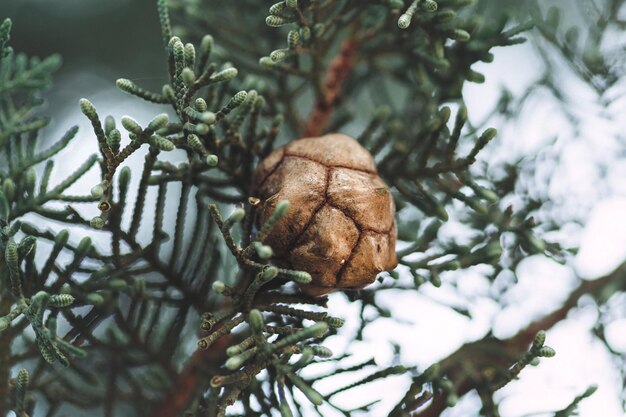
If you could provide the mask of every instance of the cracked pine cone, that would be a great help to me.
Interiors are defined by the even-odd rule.
[[[261,199],[257,220],[261,226],[272,214],[277,203],[282,200],[290,200],[290,209],[272,230],[263,243],[270,245],[273,249],[276,257],[292,268],[309,272],[314,280],[303,288],[306,293],[313,296],[319,296],[337,289],[360,289],[372,283],[380,272],[392,269],[397,265],[395,250],[396,238],[395,209],[392,196],[386,185],[378,175],[374,161],[370,153],[351,137],[341,134],[330,134],[326,136],[296,140],[275,151],[262,161],[256,171],[251,194]]]

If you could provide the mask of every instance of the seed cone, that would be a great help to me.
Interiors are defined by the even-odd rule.
[[[370,153],[351,137],[341,134],[330,134],[325,136],[296,140],[275,151],[262,161],[256,170],[251,194],[261,199],[257,220],[260,226],[271,216],[277,203],[282,200],[290,200],[290,208],[267,236],[263,243],[271,246],[277,258],[283,261],[291,268],[309,272],[313,278],[312,283],[302,287],[307,294],[315,296],[322,295],[337,289],[360,289],[372,283],[380,272],[392,269],[397,265],[395,250],[397,233],[395,221],[395,207],[389,189],[378,175],[374,161]]]

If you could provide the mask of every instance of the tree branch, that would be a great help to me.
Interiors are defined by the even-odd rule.
[[[211,376],[215,375],[217,370],[226,357],[225,352],[230,343],[230,335],[219,339],[207,350],[196,350],[186,363],[184,368],[180,373],[173,385],[170,393],[164,397],[165,399],[160,405],[155,408],[153,417],[169,417],[182,415],[185,410],[191,402],[199,393],[199,388],[208,384]]]
[[[525,328],[509,339],[500,340],[489,336],[477,341],[466,344],[440,362],[441,375],[445,375],[454,383],[457,396],[460,397],[477,388],[485,381],[488,375],[499,369],[506,369],[521,355],[527,351],[538,331],[548,329],[566,318],[569,311],[576,307],[581,297],[585,295],[591,295],[600,304],[604,303],[608,294],[612,294],[617,290],[624,287],[626,283],[626,261],[611,273],[601,278],[590,281],[582,281],[559,308],[551,313],[531,323]],[[446,408],[446,395],[436,394],[431,404],[416,415],[422,417],[438,417]]]
[[[317,97],[317,101],[310,115],[306,126],[303,133],[303,137],[318,136],[324,131],[327,126],[332,115],[333,108],[338,98],[343,81],[346,79],[356,62],[358,42],[354,37],[348,37],[342,44],[339,53],[330,63],[327,70],[323,88],[323,94]]]

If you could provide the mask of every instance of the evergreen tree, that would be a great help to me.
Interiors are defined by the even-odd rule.
[[[620,80],[623,55],[614,45],[611,31],[623,28],[622,0],[583,1],[587,8],[576,28],[562,23],[560,11],[531,2],[470,0],[287,0],[270,5],[254,0],[157,0],[168,75],[160,92],[149,91],[130,79],[118,78],[117,88],[163,108],[144,126],[129,116],[118,120],[102,115],[87,97],[80,100],[80,110],[92,125],[93,156],[76,162],[73,174],[52,182],[59,153],[70,148],[78,130],[75,126],[49,147],[40,133],[49,121],[37,112],[60,57],[40,59],[15,52],[10,45],[11,20],[0,25],[0,306],[0,416],[72,415],[143,416],[369,415],[379,398],[364,398],[356,408],[344,408],[338,400],[360,386],[385,379],[396,388],[398,403],[383,412],[389,416],[438,416],[471,391],[479,393],[482,416],[500,416],[495,392],[556,351],[546,344],[546,330],[565,318],[583,296],[592,296],[599,309],[622,290],[626,266],[592,282],[581,280],[556,311],[527,323],[516,335],[502,340],[489,333],[425,368],[400,361],[400,345],[394,363],[380,367],[373,359],[354,363],[350,349],[331,351],[324,343],[334,335],[362,340],[368,326],[393,314],[380,299],[386,294],[421,291],[424,286],[458,285],[468,270],[479,271],[491,285],[495,302],[515,281],[504,282],[529,255],[542,255],[567,264],[575,251],[550,238],[567,220],[550,214],[548,193],[525,191],[539,163],[516,159],[497,166],[486,157],[497,132],[489,123],[512,123],[532,92],[516,98],[506,91],[486,122],[470,124],[463,92],[467,84],[486,81],[474,64],[492,62],[495,47],[516,48],[528,38],[545,59],[546,71],[536,88],[546,88],[568,110],[567,87],[553,79],[555,57],[591,88],[603,104]],[[316,174],[305,164],[284,164],[284,146],[303,138],[303,152],[366,176],[380,185],[366,198],[353,188],[333,198],[326,178],[323,203],[309,207],[317,196],[306,188]],[[359,229],[348,256],[329,275],[336,277],[353,267],[355,280],[345,284],[319,278],[334,267],[329,257],[348,232],[332,219],[326,228],[315,217],[331,199]],[[385,256],[361,248],[368,236],[360,221],[378,223],[386,214],[374,202],[392,195],[396,229],[384,227]],[[312,144],[315,138],[337,131],[351,136],[372,155],[377,170],[361,169],[356,154]],[[293,199],[279,199],[264,192],[262,183],[283,165],[282,181],[294,185]],[[360,306],[360,318],[346,326],[343,310],[328,305],[331,298]],[[573,416],[579,403],[596,390],[592,385],[554,416]],[[448,221],[463,227],[463,237],[448,238],[440,231]],[[373,263],[381,271],[375,284],[365,271]],[[99,182],[85,184],[86,173],[97,171]],[[129,156],[143,155],[143,166],[128,164]],[[71,187],[79,183],[91,192],[77,195]],[[99,208],[97,216],[85,216],[85,205]],[[311,229],[310,248],[299,245]],[[94,244],[93,236],[106,237],[107,245]],[[606,344],[601,320],[596,336]],[[424,341],[438,336],[419,332]]]

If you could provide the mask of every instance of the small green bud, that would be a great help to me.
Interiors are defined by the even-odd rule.
[[[474,189],[474,191],[477,195],[485,200],[490,203],[496,203],[499,199],[498,195],[493,191],[484,187],[476,186],[472,188]]]
[[[113,290],[120,290],[125,288],[129,285],[128,284],[124,279],[112,279],[107,282],[109,288]]]
[[[141,295],[145,293],[145,289],[146,285],[145,279],[142,277],[140,277],[134,281],[134,288],[135,292],[137,295]]]
[[[481,73],[471,70],[469,70],[466,76],[466,79],[471,82],[479,83],[480,84],[485,82],[485,76]]]
[[[333,356],[333,352],[329,349],[323,346],[312,346],[312,348],[314,355],[319,357],[328,358]]]
[[[233,79],[237,76],[238,72],[239,71],[235,68],[231,67],[223,70],[215,74],[210,77],[210,82],[214,83],[221,82],[229,81]]]
[[[318,23],[313,26],[313,30],[315,34],[315,36],[319,37],[323,35],[325,30],[325,25],[322,23]]]
[[[156,131],[167,126],[169,119],[168,115],[164,113],[163,113],[154,117],[150,122],[147,127],[147,131],[148,130],[152,132]]]
[[[245,362],[242,356],[241,355],[237,355],[230,358],[225,362],[225,367],[231,370],[235,370],[240,368],[243,363]]]
[[[295,271],[291,274],[290,274],[294,281],[295,281],[301,284],[306,284],[311,283],[312,279],[311,275],[307,272],[303,271]]]
[[[548,9],[546,16],[546,20],[547,26],[549,26],[552,30],[556,30],[558,28],[561,18],[561,14],[559,8],[553,6]]]
[[[162,95],[166,97],[170,103],[172,103],[176,102],[176,96],[174,91],[171,85],[167,84],[164,84],[162,88]]]
[[[182,71],[181,75],[184,83],[187,87],[191,85],[195,82],[196,78],[194,71],[191,68],[185,67]]]
[[[36,183],[36,177],[37,179],[36,171],[31,167],[26,171],[25,180],[25,185],[27,193],[32,196],[34,195],[34,191]]]
[[[128,131],[134,134],[140,136],[143,131],[143,130],[139,124],[132,118],[128,116],[123,116],[121,120],[121,123],[124,128]]]
[[[189,122],[188,122],[183,125],[184,130],[193,133],[197,135],[206,135],[209,131],[209,126],[203,123],[194,124]]]
[[[204,146],[197,135],[193,134],[189,134],[187,137],[187,143],[190,148],[196,152],[201,153],[205,151],[205,150]]]
[[[120,90],[131,93],[135,91],[136,87],[135,83],[128,79],[122,78],[116,80],[116,85]],[[81,111],[82,109],[82,101],[81,103]]]
[[[230,346],[226,351],[227,356],[231,357],[239,354],[243,352],[242,351],[241,348],[237,345],[233,346]]]
[[[267,281],[268,281],[274,278],[278,275],[278,268],[277,268],[273,266],[269,266],[263,270],[263,279]]]
[[[66,229],[62,229],[55,237],[55,245],[59,245],[63,246],[68,242],[69,238],[69,231]]]
[[[440,371],[440,364],[436,363],[427,368],[422,374],[422,377],[424,381],[431,381],[439,377]]]
[[[286,6],[292,9],[296,9],[298,7],[297,0],[285,0],[285,2]]]
[[[119,150],[119,146],[121,141],[121,134],[119,130],[118,129],[115,129],[111,130],[107,137],[107,142],[112,149],[116,152]]]
[[[431,275],[430,282],[434,287],[439,288],[441,287],[442,283],[441,277],[440,277],[438,273],[433,270],[432,272],[431,270]]]
[[[301,38],[305,41],[308,41],[311,37],[311,31],[309,27],[308,26],[304,26],[299,28],[299,30]]]
[[[29,374],[27,370],[23,368],[19,370],[16,380],[16,390],[17,392],[22,394],[22,397],[29,383]]]
[[[7,329],[10,325],[10,321],[8,318],[4,317],[0,317],[0,332],[1,332]]]
[[[102,184],[100,183],[91,188],[90,192],[93,198],[100,198],[103,196],[104,192],[104,188]]]
[[[403,8],[404,6],[404,2],[401,0],[389,0],[389,5],[390,9],[394,10],[398,10]]]
[[[440,11],[435,15],[434,20],[439,23],[444,23],[451,22],[456,17],[456,13],[454,10],[450,9],[446,9]]]
[[[200,119],[204,124],[209,125],[214,124],[216,120],[216,114],[212,112],[205,111],[201,113]]]
[[[469,198],[465,201],[470,207],[478,213],[482,215],[486,215],[489,211],[488,207],[483,204],[478,200],[474,198]]]
[[[271,247],[266,245],[264,245],[260,242],[253,242],[253,246],[258,256],[262,259],[268,259],[272,257],[273,255],[273,251]]]
[[[180,62],[182,63],[184,60],[184,45],[180,39],[180,38],[176,37],[172,37],[169,44],[170,50],[172,52],[174,59],[177,63]]]
[[[529,249],[535,253],[543,253],[546,249],[546,243],[542,240],[537,237],[531,232],[523,232],[526,244],[528,245]]]
[[[489,128],[485,130],[481,136],[481,141],[484,137],[484,140],[489,141],[493,139],[497,134],[497,130],[494,128]]]
[[[398,27],[401,29],[405,29],[409,27],[412,19],[412,16],[411,16],[407,14],[402,14],[404,15],[401,15],[398,21]]]
[[[98,306],[103,304],[104,302],[104,298],[101,294],[95,293],[89,293],[86,298],[88,302],[89,303],[95,306]]]
[[[494,61],[495,57],[492,53],[488,52],[486,52],[481,56],[480,60],[486,63],[491,63]]]
[[[270,53],[270,59],[275,62],[279,62],[288,57],[289,51],[288,49],[277,49],[279,50],[275,50]]]
[[[207,109],[208,108],[207,104],[205,100],[201,98],[197,98],[194,103],[194,106],[197,111],[201,112],[205,112]]]
[[[131,178],[131,171],[129,167],[125,166],[120,171],[118,180],[120,185],[120,187],[125,187],[127,188]]]
[[[252,309],[249,313],[249,323],[253,331],[253,332],[258,333],[262,332],[264,326],[264,322],[262,313],[258,310],[256,309]]]
[[[282,200],[277,203],[275,210],[272,216],[277,216],[278,218],[282,218],[287,212],[289,210],[290,204],[288,200]]]
[[[543,357],[552,357],[556,355],[556,351],[552,348],[548,346],[544,346],[540,348],[538,352],[538,356]]]
[[[288,403],[285,401],[281,401],[279,405],[279,409],[281,414],[281,417],[293,417],[293,414],[290,408]]]
[[[435,12],[438,8],[438,4],[433,0],[423,0],[420,5],[422,9],[428,12]]]
[[[340,318],[329,316],[325,318],[325,320],[331,328],[339,328],[343,326],[345,322],[345,320]]]
[[[565,40],[568,46],[572,49],[576,48],[577,47],[580,35],[580,31],[578,27],[574,26],[572,28],[568,29],[566,33],[565,34]]]
[[[449,407],[455,407],[458,402],[458,397],[456,394],[452,393],[451,393],[447,396],[446,401],[446,405]]]
[[[596,384],[591,384],[582,395],[585,399],[586,398],[594,394],[598,388],[598,385]]]
[[[227,222],[234,223],[241,222],[243,219],[245,215],[245,210],[242,208],[236,208],[230,215],[228,219],[227,218]]]
[[[460,42],[466,42],[470,40],[470,34],[466,31],[462,29],[455,29],[449,36],[450,38]]]
[[[287,41],[289,49],[293,49],[299,45],[300,41],[300,35],[298,31],[296,30],[290,30],[288,34]]]
[[[95,229],[101,229],[104,227],[105,223],[104,219],[103,218],[99,216],[94,216],[90,221],[90,226],[94,228]]]
[[[285,1],[281,1],[272,5],[269,9],[269,12],[271,15],[278,16],[285,10],[286,6]]]
[[[529,363],[529,365],[534,366],[538,366],[540,363],[540,359],[538,358],[533,358]]]
[[[202,52],[206,55],[210,55],[211,51],[212,51],[214,43],[214,38],[210,35],[205,35],[202,39],[200,44],[200,48]]]
[[[500,258],[502,254],[502,247],[499,241],[498,240],[494,240],[487,245],[485,249],[485,253],[490,260],[499,259],[501,259]]]
[[[86,255],[91,248],[92,242],[90,237],[86,236],[80,241],[76,249],[76,254],[80,256],[82,256]]]
[[[305,395],[310,402],[318,406],[320,406],[324,403],[324,399],[322,395],[316,390],[308,385],[298,377],[295,377],[302,382],[296,383],[293,376],[292,379],[297,386],[300,391]]]
[[[150,139],[150,144],[160,150],[168,152],[174,150],[175,146],[173,142],[172,142],[168,139],[159,135],[153,134]]]
[[[115,119],[111,116],[109,115],[105,117],[104,126],[104,130],[106,135],[110,134],[111,131],[116,128]]]
[[[217,166],[219,161],[217,155],[208,155],[205,160],[207,165],[211,167],[213,167]]]
[[[3,183],[3,191],[8,201],[15,201],[16,186],[14,182],[11,178],[6,178]]]
[[[36,306],[45,306],[48,304],[51,297],[50,294],[45,291],[40,291],[31,297],[30,302],[31,300],[31,305]]]
[[[545,342],[546,338],[546,333],[544,330],[540,330],[536,335],[534,339],[533,346],[539,348],[543,346]]]
[[[67,307],[73,304],[75,300],[75,298],[70,294],[59,294],[57,295],[52,295],[49,300],[49,305],[52,307],[60,308]]]
[[[454,384],[448,379],[442,378],[444,379],[439,380],[439,385],[443,391],[448,392],[452,392],[454,389]]]
[[[222,294],[226,289],[226,285],[221,281],[217,280],[212,283],[212,287],[213,291],[219,294]]]
[[[18,251],[20,259],[22,259],[30,253],[32,252],[35,247],[37,240],[38,239],[34,236],[25,236],[21,241],[18,246]],[[22,230],[24,230],[23,227]]]
[[[328,331],[329,327],[328,323],[322,321],[316,323],[312,326],[306,329],[310,331],[312,336],[316,338],[320,338],[324,336]]]
[[[293,22],[294,20],[291,18],[286,18],[281,16],[272,15],[268,16],[267,16],[265,21],[268,26],[273,27],[279,27]]]
[[[10,204],[4,192],[0,190],[0,219],[7,221],[9,217],[10,213]]]
[[[184,45],[185,65],[189,68],[193,68],[195,61],[196,53],[193,44],[189,43],[188,43]]]
[[[245,91],[240,91],[234,95],[232,99],[236,106],[240,105],[244,102],[247,97],[248,93]]]
[[[84,98],[83,98],[79,101],[81,112],[91,120],[98,118],[97,113],[95,108],[92,103],[88,100]]]
[[[259,59],[259,64],[263,67],[268,68],[272,68],[275,66],[275,62],[272,58],[268,56],[264,56]]]

